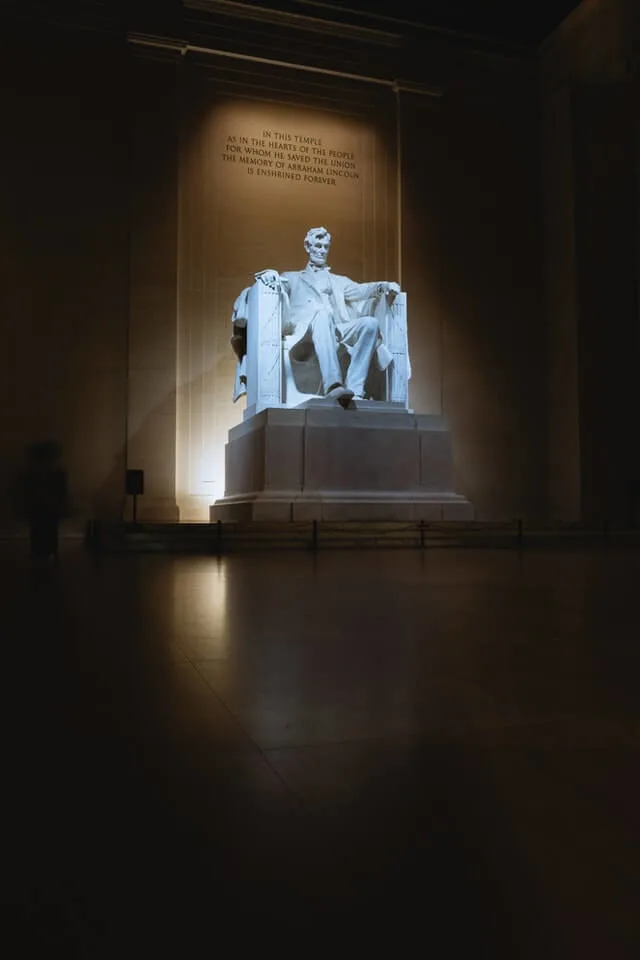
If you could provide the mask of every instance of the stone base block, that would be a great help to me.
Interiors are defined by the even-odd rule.
[[[336,404],[323,402],[292,409],[269,408],[230,430],[226,453],[226,495],[210,507],[210,519],[228,521],[380,521],[473,520],[473,506],[463,497],[454,492],[450,434],[441,417],[417,415],[391,404],[354,404],[345,410]]]
[[[257,521],[279,522],[310,521],[341,522],[350,521],[373,522],[411,522],[443,520],[452,521],[473,520],[473,509],[470,503],[462,497],[424,499],[370,500],[336,496],[312,498],[292,497],[279,499],[256,495],[255,497],[223,498],[210,507],[210,521],[236,522]]]

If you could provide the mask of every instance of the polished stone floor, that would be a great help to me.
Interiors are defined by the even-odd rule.
[[[248,948],[297,955],[379,950],[404,956],[613,959],[640,956],[640,770],[639,765],[640,553],[625,552],[426,551],[271,553],[226,557],[92,556],[68,546],[58,565],[34,570],[19,546],[0,550],[3,587],[3,942],[14,944],[5,956],[121,958],[170,954],[186,958]]]

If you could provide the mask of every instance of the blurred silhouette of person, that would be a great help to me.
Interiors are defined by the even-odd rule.
[[[29,525],[31,554],[34,559],[45,560],[58,559],[59,522],[66,515],[68,507],[66,473],[60,464],[61,452],[57,443],[49,441],[30,445],[27,450],[23,489],[25,512]]]

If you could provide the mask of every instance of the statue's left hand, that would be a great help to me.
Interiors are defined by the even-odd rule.
[[[387,296],[392,300],[401,292],[400,286],[394,282],[384,281],[379,284],[380,293]]]

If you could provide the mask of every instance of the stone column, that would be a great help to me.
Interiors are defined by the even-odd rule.
[[[145,473],[145,494],[140,501],[137,514],[142,520],[177,521],[176,487],[177,243],[177,199],[176,64],[139,59],[132,62],[132,159],[130,311],[128,381],[127,462],[129,468],[143,469]]]

